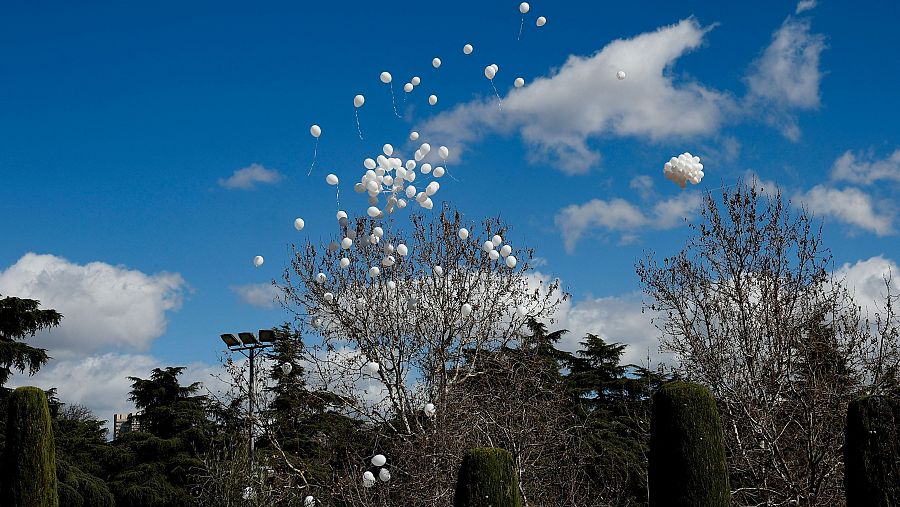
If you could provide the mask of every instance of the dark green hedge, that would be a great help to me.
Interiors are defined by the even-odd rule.
[[[714,399],[705,387],[695,384],[677,381],[664,384],[653,397],[649,465],[650,507],[728,507],[731,502],[723,431]]]
[[[476,448],[468,451],[464,457],[458,477],[454,500],[454,507],[521,507],[523,502],[512,456],[507,450],[492,448]]]
[[[844,453],[845,457],[845,484],[847,507],[877,507],[900,506],[900,399],[880,396],[867,396],[851,402],[848,408]]]
[[[7,411],[6,445],[2,463],[2,505],[12,507],[58,507],[59,503],[57,488],[55,448],[50,415],[46,395],[41,389],[34,387],[21,387],[14,390],[10,396]]]

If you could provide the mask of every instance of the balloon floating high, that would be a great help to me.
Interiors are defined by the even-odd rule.
[[[322,131],[319,125],[313,124],[310,128],[310,134],[315,138],[314,153],[313,160],[311,164],[308,172],[308,176],[310,175],[313,168],[316,162],[317,154],[317,148],[318,140],[321,135]]]
[[[354,111],[358,132],[359,137],[362,141],[363,137],[361,130],[358,113],[358,109],[364,105],[365,99],[363,95],[359,94],[354,97],[354,107],[355,107]]]
[[[264,258],[258,255],[253,258],[253,265],[258,268],[262,266],[264,263]]]
[[[458,236],[460,240],[465,240],[467,239],[469,235],[469,231],[465,228],[461,228],[458,232]]]
[[[519,77],[514,80],[514,84],[515,88],[521,88],[524,86],[525,82],[523,78]]]
[[[365,363],[365,369],[367,373],[373,374],[377,373],[380,369],[380,367],[379,363],[372,361]]]
[[[432,66],[436,69],[440,67],[442,63],[440,58],[437,58],[437,57],[432,60]]]
[[[399,118],[401,117],[398,112],[397,113],[392,83],[392,76],[389,72],[385,71],[380,74],[380,78],[381,82],[385,84],[389,84],[392,100],[392,105],[395,115]]]
[[[339,181],[338,177],[334,174],[328,174],[326,177],[326,183],[329,185],[333,186],[338,185]]]
[[[304,228],[305,224],[304,220],[301,218],[296,218],[294,222],[294,226],[297,231],[301,231]]]
[[[427,403],[424,407],[424,411],[426,415],[426,416],[430,417],[434,416],[436,412],[436,408],[434,404],[430,403]]]
[[[545,25],[547,20],[546,18],[547,17],[541,16],[536,19],[536,26],[538,27],[542,27]]]
[[[616,74],[617,79],[619,80],[623,80],[626,78],[626,74],[624,70],[619,70]]]
[[[473,51],[473,46],[470,44],[465,44],[463,48],[463,53],[466,55],[470,55]]]
[[[438,101],[438,97],[437,96],[432,94],[432,95],[429,96],[428,101],[431,106],[432,106],[436,105]]]
[[[664,176],[677,184],[683,189],[686,187],[686,183],[689,182],[695,185],[700,183],[704,175],[703,166],[700,162],[700,158],[689,153],[685,152],[677,157],[673,157],[664,166]]]
[[[526,2],[522,2],[519,6],[519,10],[522,15],[521,20],[520,26],[520,30],[518,35],[517,40],[520,40],[524,23],[524,17],[526,13],[530,10],[530,5]]]

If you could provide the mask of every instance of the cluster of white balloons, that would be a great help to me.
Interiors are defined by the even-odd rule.
[[[430,163],[420,163],[433,150],[428,142],[421,144],[412,158],[405,161],[398,157],[394,157],[394,147],[390,144],[383,145],[383,153],[374,158],[366,158],[363,163],[365,170],[358,183],[353,186],[356,193],[368,193],[369,200],[368,217],[382,219],[396,210],[404,208],[413,200],[422,208],[429,210],[435,206],[432,198],[440,188],[440,183],[435,181],[447,172],[443,166],[432,167]],[[414,184],[419,174],[428,175],[434,179],[420,190]],[[451,152],[446,146],[439,146],[438,156],[445,162]],[[386,196],[384,205],[379,207],[382,194]],[[418,139],[418,133],[414,132],[410,135],[410,139]]]
[[[489,240],[485,241],[482,247],[484,251],[488,253],[490,259],[495,261],[501,258],[501,257],[505,259],[505,263],[508,268],[512,269],[516,267],[517,261],[516,257],[512,255],[512,247],[507,244],[503,244],[503,238],[499,235],[495,235]],[[464,229],[460,231],[460,236],[462,239],[462,232]],[[468,235],[468,231],[466,231],[466,236]]]
[[[378,479],[383,482],[388,482],[391,478],[391,474],[387,468],[383,468],[386,463],[386,456],[379,454],[374,456],[371,460],[372,465],[379,468]],[[375,475],[370,471],[365,471],[363,475],[363,486],[366,488],[370,488],[374,486],[376,482]]]
[[[689,153],[685,152],[677,157],[673,157],[664,166],[664,173],[665,177],[679,185],[682,189],[686,187],[686,183],[689,182],[695,185],[701,182],[704,175],[703,166],[700,162],[700,158]]]

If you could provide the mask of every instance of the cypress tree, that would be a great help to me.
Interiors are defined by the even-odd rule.
[[[57,487],[55,448],[51,421],[46,394],[38,387],[20,387],[13,391],[9,400],[6,432],[7,438],[3,462],[3,480],[2,497],[5,505],[12,507],[59,507]]]
[[[678,381],[664,384],[653,397],[651,425],[649,468],[650,506],[681,507],[725,507],[731,504],[723,431],[714,399],[705,387],[692,383]]]
[[[866,396],[850,402],[848,409],[844,452],[845,458],[845,490],[848,507],[884,507],[900,505],[900,399],[882,396]]]
[[[521,507],[523,502],[513,461],[512,455],[506,450],[493,448],[476,448],[468,451],[463,459],[458,478],[454,499],[454,507]]]

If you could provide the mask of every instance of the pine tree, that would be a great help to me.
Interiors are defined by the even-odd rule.
[[[506,450],[493,448],[476,448],[468,451],[464,456],[458,477],[454,498],[454,507],[521,507],[523,502],[513,461],[512,455]]]
[[[9,400],[7,424],[6,425],[8,438],[3,457],[2,478],[3,483],[2,496],[5,505],[12,507],[58,507],[59,501],[57,487],[55,448],[51,421],[46,394],[38,387],[21,387],[14,390]]]

